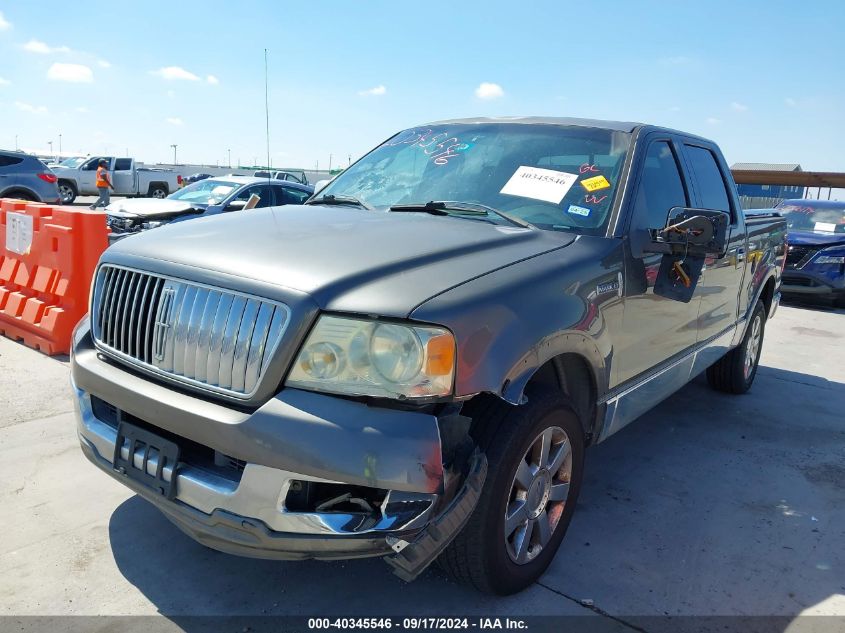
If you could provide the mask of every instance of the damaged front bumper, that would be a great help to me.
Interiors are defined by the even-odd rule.
[[[100,356],[87,335],[80,338],[73,351],[72,369],[80,442],[87,459],[155,505],[183,531],[204,545],[232,554],[271,559],[332,559],[390,555],[400,562],[397,573],[408,580],[423,570],[458,532],[475,506],[487,465],[466,434],[468,420],[457,415],[441,418],[423,412],[381,408],[321,394],[286,389],[255,412],[240,411],[154,382]],[[156,453],[121,440],[120,452],[116,452],[118,432],[122,422],[182,447],[177,468],[158,468]],[[160,477],[161,491],[115,468],[115,464],[132,464],[152,477]],[[164,486],[173,491],[163,495]]]

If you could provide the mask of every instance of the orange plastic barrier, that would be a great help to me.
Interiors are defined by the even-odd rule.
[[[91,280],[99,257],[108,245],[108,231],[104,212],[75,207],[47,205],[3,198],[0,202],[0,333],[50,355],[69,353],[72,330],[87,311]]]

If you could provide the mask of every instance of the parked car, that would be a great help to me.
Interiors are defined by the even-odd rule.
[[[302,184],[309,184],[307,177],[304,171],[298,171],[294,172],[290,171],[279,171],[259,170],[254,172],[253,176],[255,177],[267,179],[273,179],[296,182]]]
[[[79,195],[97,195],[96,180],[96,172],[99,161],[103,159],[107,161],[110,177],[115,189],[114,194],[127,197],[146,196],[157,198],[164,198],[170,193],[179,189],[182,177],[173,170],[138,167],[133,158],[102,157],[97,156],[87,160],[77,167],[70,167],[60,170],[58,174],[59,179],[58,183],[63,202],[70,205]]]
[[[20,152],[0,150],[0,198],[15,198],[24,200],[56,204],[61,202],[57,185],[57,176],[41,162],[37,157]]]
[[[440,122],[403,131],[368,153],[302,206],[217,216],[196,225],[174,225],[116,244],[103,254],[96,272],[89,318],[75,330],[72,364],[82,450],[92,462],[161,509],[180,529],[211,548],[252,557],[288,559],[384,556],[402,578],[412,579],[437,557],[455,576],[485,591],[512,594],[538,579],[555,555],[574,512],[583,478],[584,447],[605,440],[705,370],[714,389],[743,394],[754,382],[766,324],[778,304],[787,223],[775,214],[744,217],[729,169],[715,143],[680,132],[635,123],[555,118],[479,119]]]
[[[290,182],[272,181],[268,184],[267,180],[250,177],[213,177],[191,184],[163,199],[148,198],[119,200],[111,203],[106,209],[108,223],[111,230],[110,240],[114,242],[129,235],[170,223],[242,209],[253,194],[260,196],[256,208],[292,204],[301,204],[313,194],[313,187]]]
[[[775,209],[785,217],[788,227],[788,250],[782,292],[786,298],[829,303],[839,307],[845,307],[845,202],[802,199],[782,201]]]
[[[212,177],[212,175],[205,173],[197,173],[189,176],[183,179],[183,185],[192,184],[192,183],[207,179]]]
[[[51,169],[57,169],[59,170],[67,168],[77,168],[85,162],[90,157],[86,156],[78,156],[74,157],[69,157],[65,158],[58,162],[52,165],[50,165]]]

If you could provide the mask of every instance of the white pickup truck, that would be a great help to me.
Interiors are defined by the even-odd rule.
[[[96,180],[96,172],[99,160],[104,159],[108,162],[110,176],[117,196],[144,196],[158,198],[164,198],[181,187],[182,176],[173,170],[157,169],[139,167],[133,158],[106,157],[96,156],[90,158],[75,168],[57,166],[54,173],[57,175],[60,194],[64,204],[71,204],[78,195],[97,195]]]

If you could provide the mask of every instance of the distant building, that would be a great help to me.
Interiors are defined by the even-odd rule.
[[[805,197],[805,188],[801,186],[773,185],[739,184],[737,188],[739,195],[751,198],[778,198],[782,199],[801,198]],[[799,164],[742,163],[736,163],[731,166],[731,170],[766,171],[783,171],[788,172],[803,171]]]

